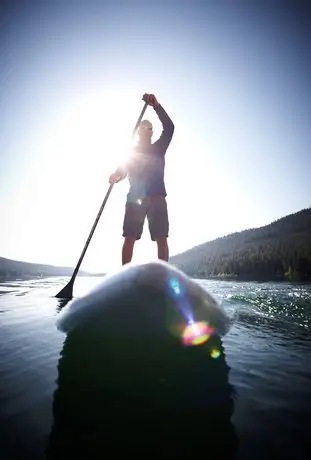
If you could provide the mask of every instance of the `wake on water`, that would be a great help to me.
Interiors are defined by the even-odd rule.
[[[282,323],[287,327],[298,327],[309,331],[311,326],[310,320],[311,314],[311,294],[301,286],[287,286],[286,291],[282,285],[281,287],[269,288],[262,289],[258,288],[253,289],[246,293],[237,295],[232,295],[229,300],[237,305],[235,318],[241,320],[244,315],[255,315],[275,322]]]

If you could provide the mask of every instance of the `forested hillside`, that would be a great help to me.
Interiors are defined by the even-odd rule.
[[[60,267],[49,265],[40,264],[24,262],[9,259],[0,257],[0,281],[13,280],[17,278],[30,278],[39,277],[62,276],[71,276],[74,269],[69,267]],[[78,275],[86,275],[87,273],[80,271]]]
[[[195,247],[170,259],[171,263],[180,268],[193,277],[204,278],[216,277],[252,280],[278,280],[311,281],[311,207],[294,214],[289,215],[263,227],[238,232]]]

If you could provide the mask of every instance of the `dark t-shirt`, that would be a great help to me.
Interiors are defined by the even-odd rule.
[[[164,182],[165,155],[174,133],[174,124],[161,105],[154,109],[162,123],[163,129],[161,136],[156,142],[146,147],[139,144],[135,147],[127,166],[128,177],[130,184],[130,189],[127,198],[128,202],[135,202],[143,199],[149,196],[162,195],[166,196],[166,190]]]

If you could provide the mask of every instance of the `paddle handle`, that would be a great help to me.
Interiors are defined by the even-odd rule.
[[[134,136],[138,127],[139,127],[140,122],[141,122],[145,112],[148,106],[148,102],[145,102],[145,103],[142,110],[140,115],[133,130],[132,136]]]

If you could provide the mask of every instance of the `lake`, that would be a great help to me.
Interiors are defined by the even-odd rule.
[[[299,284],[214,281],[199,280],[199,283],[220,301],[233,319],[233,324],[229,332],[222,340],[222,356],[210,362],[208,380],[198,370],[199,382],[193,390],[191,404],[201,405],[200,420],[190,420],[197,431],[197,441],[192,448],[196,456],[201,450],[201,457],[248,459],[270,459],[280,456],[297,460],[310,458],[311,430],[311,286]],[[71,454],[97,458],[90,452],[102,449],[103,434],[99,429],[103,419],[109,414],[112,432],[120,430],[127,426],[131,431],[131,415],[120,412],[114,417],[106,401],[104,408],[96,391],[105,380],[105,365],[91,360],[87,351],[94,345],[90,337],[81,338],[78,350],[74,342],[77,338],[69,340],[54,325],[61,301],[53,297],[68,280],[64,277],[0,283],[0,460],[15,459],[67,458]],[[180,446],[180,458],[192,458],[183,450],[183,441],[187,436],[190,418],[197,412],[187,413],[183,410],[189,402],[185,393],[185,406],[179,405],[175,410],[181,422],[176,421],[169,428],[173,442]],[[152,438],[152,419],[161,415],[151,400],[152,413],[146,415],[150,423],[149,432],[142,427],[136,434],[139,443],[145,447]],[[74,295],[81,296],[100,282],[99,278],[78,277],[75,284]],[[157,458],[174,458],[171,451],[164,446],[154,444],[150,447],[150,456]],[[123,442],[116,432],[115,438],[107,443],[110,449]],[[120,394],[120,401],[126,400],[124,394]],[[111,458],[108,447],[106,458]],[[182,426],[186,427],[181,437]],[[164,415],[163,424],[168,423]]]

